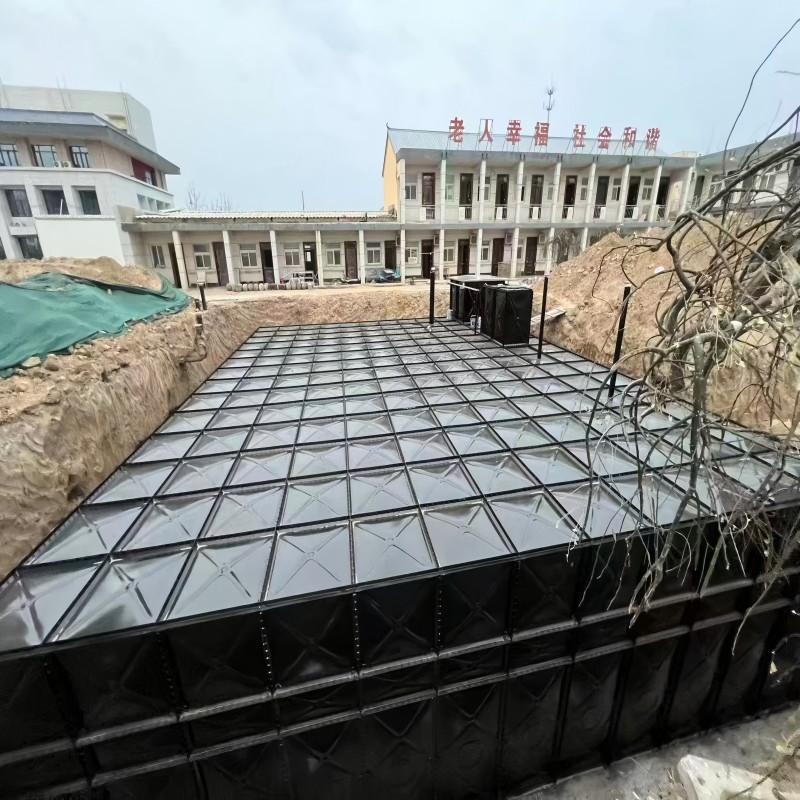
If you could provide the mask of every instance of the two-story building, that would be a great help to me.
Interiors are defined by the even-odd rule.
[[[250,281],[277,283],[300,271],[313,272],[318,284],[347,279],[365,282],[392,274],[402,281],[431,275],[492,273],[513,277],[545,273],[556,263],[574,255],[612,229],[639,231],[666,225],[686,206],[688,189],[694,177],[695,156],[626,150],[620,141],[612,140],[602,150],[598,141],[586,138],[583,148],[575,149],[572,138],[550,138],[547,148],[535,147],[531,136],[511,144],[498,134],[489,142],[480,142],[477,134],[465,134],[458,146],[449,140],[448,133],[387,128],[383,168],[384,209],[379,212],[303,212],[205,213],[180,211],[139,215],[124,228],[132,235],[140,235],[151,265],[185,286],[194,284],[198,267],[212,285]]]
[[[0,108],[0,258],[39,258],[45,256],[91,257],[108,256],[122,263],[142,263],[146,258],[138,237],[123,229],[123,223],[132,220],[137,211],[162,212],[173,206],[173,195],[168,191],[166,175],[179,174],[179,168],[105,118],[90,112]]]

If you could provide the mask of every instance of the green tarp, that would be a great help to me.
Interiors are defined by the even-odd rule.
[[[188,306],[191,301],[188,296],[164,280],[160,292],[88,280],[57,273],[44,273],[16,284],[0,283],[0,371],[7,371],[34,355],[43,358],[49,354],[63,351],[75,344],[104,336],[122,334],[130,323],[176,313]]]

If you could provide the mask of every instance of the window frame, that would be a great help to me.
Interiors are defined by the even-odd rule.
[[[88,188],[80,188],[76,189],[82,213],[85,215],[97,216],[102,214],[96,189],[90,187]],[[84,199],[84,195],[90,193],[93,195],[97,211],[87,211]]]
[[[45,208],[45,214],[49,216],[66,216],[70,214],[69,207],[63,187],[43,187],[39,189]],[[52,211],[47,197],[53,193],[60,193],[63,203],[63,212],[60,205],[58,211]]]
[[[73,145],[69,147],[70,155],[73,167],[78,168],[83,168],[87,169],[91,167],[89,156],[89,148],[83,145]]]
[[[16,236],[18,247],[19,245],[22,257],[26,259],[39,259],[43,258],[43,253],[41,249],[41,244],[38,235],[34,234],[32,235]],[[31,240],[35,240],[36,253],[33,254],[29,254],[25,252],[27,246]],[[23,246],[23,241],[26,244]]]
[[[284,247],[284,260],[285,266],[290,267],[299,268],[302,264],[301,254],[299,245],[294,246]],[[291,255],[291,261],[289,260]]]
[[[481,262],[488,262],[490,258],[490,249],[488,244],[483,244],[482,242],[481,249]]]
[[[644,178],[642,183],[641,196],[641,201],[652,201],[653,196],[654,182],[654,178]]]
[[[164,254],[164,245],[160,244],[151,245],[151,261],[154,269],[166,269],[166,262]],[[157,250],[159,254],[159,258],[156,257]]]
[[[342,257],[341,244],[337,243],[333,244],[326,244],[326,266],[331,267],[338,267],[342,266]]]
[[[455,240],[445,240],[443,250],[443,264],[455,264]],[[450,252],[448,256],[448,251]]]
[[[15,218],[29,218],[33,216],[26,189],[23,187],[10,187],[4,189],[4,194],[6,199],[6,203],[9,209],[10,215]],[[18,198],[12,202],[10,196],[20,191],[24,200],[24,206],[17,206]],[[17,208],[22,208],[23,212],[27,209],[27,213],[17,213]]]
[[[406,176],[405,187],[405,200],[417,202],[417,180],[416,176]]]
[[[258,247],[254,244],[239,244],[239,250],[241,265],[243,269],[259,269],[258,256]],[[245,263],[245,255],[247,258],[247,263]]]
[[[58,157],[58,153],[55,145],[49,144],[32,144],[31,146],[35,166],[41,168],[54,168],[58,167],[60,163]],[[42,163],[42,151],[46,150],[49,151],[53,156],[54,164],[48,164]]]
[[[445,172],[445,202],[454,202],[455,194],[455,172]]]
[[[365,244],[365,253],[367,266],[379,266],[383,263],[382,254],[382,243],[378,241],[376,242],[369,242]],[[377,251],[377,260],[375,260],[375,255]]]
[[[7,166],[9,167],[20,166],[19,161],[17,144],[13,143],[0,143],[0,166]]]
[[[621,194],[622,179],[620,177],[612,178],[611,193],[611,202],[620,202]]]
[[[193,252],[195,268],[197,270],[213,271],[213,263],[211,257],[211,249],[209,244],[193,244]]]
[[[419,245],[415,244],[406,244],[405,251],[405,263],[407,264],[411,263],[412,257],[415,261],[415,264],[419,265]]]

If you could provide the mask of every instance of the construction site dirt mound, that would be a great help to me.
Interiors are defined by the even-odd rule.
[[[112,258],[106,257],[90,259],[50,257],[38,260],[5,261],[0,266],[0,280],[11,283],[16,283],[42,273],[54,272],[111,284],[136,287],[156,291],[161,289],[161,277],[150,268],[138,266],[122,266]]]
[[[641,351],[658,338],[657,315],[666,308],[679,291],[678,279],[672,270],[672,258],[663,246],[653,252],[654,237],[626,238],[612,232],[578,256],[557,266],[549,277],[547,309],[561,309],[566,313],[548,322],[545,338],[606,366],[613,362],[616,334],[625,285],[630,283],[634,289],[629,305],[625,329],[623,356]],[[774,355],[774,344],[768,334],[753,332],[740,343],[737,355],[713,370],[709,384],[708,402],[710,409],[743,425],[779,436],[789,428],[800,386],[797,371],[787,363],[781,363],[781,377],[768,402],[757,390],[753,369],[766,368]],[[707,267],[714,251],[698,229],[687,236],[681,251],[683,265],[689,271],[698,271]],[[644,357],[632,357],[624,361],[621,371],[633,377],[642,377],[645,367]]]

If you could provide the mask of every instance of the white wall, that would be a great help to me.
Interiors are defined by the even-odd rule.
[[[125,260],[116,220],[93,217],[48,217],[37,220],[37,230],[44,257],[52,256],[82,258],[97,258],[103,256],[110,257],[123,264]]]

